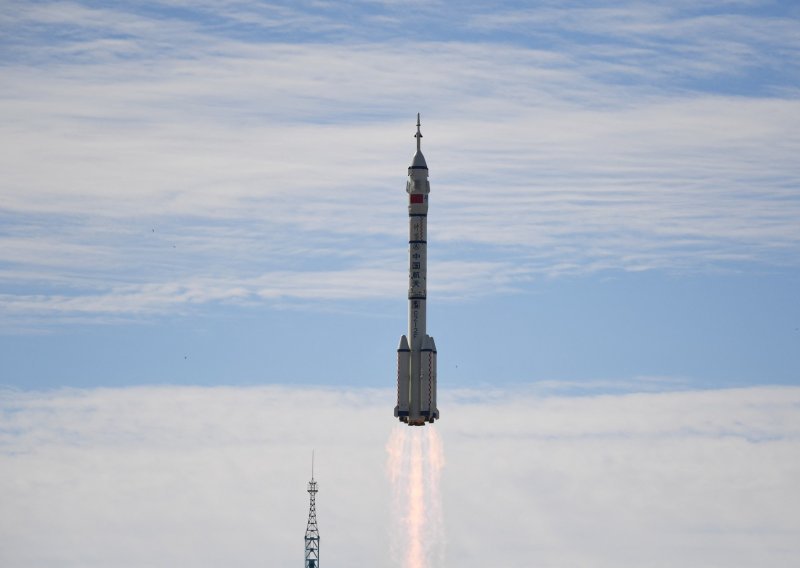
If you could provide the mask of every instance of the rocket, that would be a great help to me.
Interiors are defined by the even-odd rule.
[[[427,165],[421,150],[420,118],[417,114],[416,151],[409,168],[406,189],[409,196],[409,275],[408,298],[408,334],[401,337],[397,352],[397,405],[394,410],[394,416],[410,426],[424,426],[427,421],[431,423],[438,419],[436,365],[437,353],[434,338],[426,334],[427,268],[427,217],[430,188]]]

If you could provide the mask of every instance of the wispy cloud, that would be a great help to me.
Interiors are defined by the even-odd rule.
[[[351,278],[372,273],[380,285],[389,259],[403,252],[404,169],[410,157],[413,111],[423,111],[426,154],[432,169],[431,251],[445,261],[430,283],[468,298],[499,277],[507,290],[516,290],[532,278],[606,270],[700,270],[741,261],[794,266],[800,252],[798,175],[795,163],[800,147],[794,54],[799,47],[787,29],[792,21],[750,11],[698,13],[687,7],[653,9],[642,5],[566,10],[552,6],[533,11],[494,9],[490,18],[476,4],[456,20],[464,34],[443,40],[311,35],[311,30],[333,30],[376,15],[360,4],[354,21],[324,7],[224,3],[214,8],[221,24],[212,26],[211,4],[163,3],[149,10],[124,5],[111,9],[66,2],[7,5],[1,26],[9,31],[1,110],[6,147],[0,159],[5,181],[1,197],[0,278],[6,310],[112,312],[125,304],[143,312],[168,311],[186,303],[188,289],[199,303],[223,298],[292,296],[325,300],[396,293],[391,285],[359,286]],[[753,91],[732,93],[713,84],[754,66],[766,69],[787,62],[786,76],[750,81]],[[469,264],[475,284],[458,284],[453,267]],[[490,35],[494,29],[523,29],[515,41],[500,41]],[[561,38],[556,44],[530,39],[544,30]],[[399,8],[377,4],[369,8],[397,18]],[[445,8],[431,4],[423,16],[436,20]],[[259,282],[276,276],[288,285],[261,287]],[[61,26],[71,31],[48,40],[48,31]],[[489,34],[470,44],[466,30]],[[279,37],[263,31],[285,26]]]
[[[405,285],[406,274],[402,272],[402,258],[394,267],[354,268],[347,270],[270,271],[253,277],[198,277],[159,282],[146,281],[122,284],[109,283],[104,286],[84,280],[83,287],[71,287],[76,282],[60,282],[70,293],[55,293],[48,291],[32,294],[21,291],[13,294],[0,294],[0,309],[4,322],[0,330],[10,332],[24,328],[36,329],[38,323],[46,319],[50,324],[83,323],[94,320],[98,323],[142,319],[167,313],[188,314],[200,306],[212,303],[221,304],[250,305],[266,301],[281,307],[301,306],[309,302],[371,300],[402,297],[406,290]],[[490,293],[513,291],[518,284],[519,270],[511,264],[484,262],[445,261],[438,263],[439,277],[437,283],[429,288],[445,302],[483,296]],[[33,279],[35,275],[27,274],[27,278]]]
[[[725,77],[743,76],[755,72],[764,72],[797,74],[796,56],[800,50],[800,43],[795,32],[798,14],[792,10],[761,2],[722,2],[699,5],[688,2],[673,2],[661,5],[638,2],[582,2],[569,5],[549,2],[535,8],[497,8],[471,16],[468,25],[477,30],[512,32],[532,38],[544,38],[557,48],[573,54],[575,60],[586,66],[595,64],[605,72],[613,72],[632,80],[650,80],[664,84],[692,77],[706,79],[710,73],[719,80]]]
[[[325,564],[357,563],[388,567],[390,487],[384,473],[384,447],[392,429],[391,392],[285,388],[158,388],[4,392],[0,396],[0,478],[5,502],[0,514],[0,550],[5,564],[17,566],[193,565],[272,563],[287,564],[298,557],[307,508],[305,489],[312,447],[317,454],[318,508]],[[448,565],[483,566],[531,557],[543,565],[641,566],[789,565],[796,556],[800,494],[796,487],[800,438],[799,389],[766,387],[733,390],[566,397],[504,391],[477,400],[471,393],[444,393],[438,430],[444,444],[443,503]]]

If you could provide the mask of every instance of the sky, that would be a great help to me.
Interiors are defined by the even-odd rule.
[[[393,523],[385,446],[393,430],[420,432],[386,420],[385,393],[381,390],[296,388],[270,385],[247,387],[158,386],[16,392],[0,400],[4,425],[0,466],[3,505],[0,514],[0,561],[8,567],[301,566],[308,502],[305,484],[310,476],[310,453],[314,444],[321,567],[400,566],[391,553]],[[444,562],[427,566],[519,566],[625,568],[683,566],[717,568],[794,565],[798,551],[799,518],[800,390],[774,386],[596,396],[543,396],[537,392],[496,393],[487,400],[484,391],[447,393],[439,400],[443,418],[432,427],[441,435],[445,464],[441,474]]]
[[[326,565],[376,564],[388,537],[372,529],[387,513],[384,443],[391,430],[397,342],[406,329],[407,244],[406,175],[413,153],[416,112],[422,115],[422,146],[430,171],[428,332],[436,338],[445,464],[442,480],[448,564],[480,565],[515,548],[504,523],[524,516],[532,536],[523,557],[548,566],[674,566],[756,566],[755,552],[769,550],[776,566],[798,552],[798,524],[787,514],[796,504],[800,354],[800,8],[791,2],[740,0],[649,2],[339,1],[250,2],[245,0],[121,2],[5,0],[0,6],[0,469],[12,505],[0,507],[0,560],[11,566],[159,565],[163,534],[180,532],[186,542],[223,531],[229,545],[191,551],[211,565],[240,543],[243,562],[298,557],[286,543],[304,530],[306,462],[313,445],[330,475],[319,498]],[[367,548],[341,531],[344,520],[374,533]],[[632,530],[645,548],[606,548]],[[497,494],[484,501],[471,493],[489,484]],[[221,517],[192,514],[199,505],[218,510]],[[133,532],[126,542],[109,536],[120,528]],[[120,508],[119,524],[109,523],[112,503]],[[183,486],[184,477],[200,470],[196,485]],[[355,478],[344,473],[349,463],[361,464]],[[84,524],[71,523],[77,506]]]

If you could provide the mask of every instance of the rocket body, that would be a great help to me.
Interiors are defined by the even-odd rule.
[[[401,421],[411,425],[424,425],[440,417],[436,401],[436,347],[433,338],[427,334],[426,325],[427,278],[427,217],[430,188],[427,164],[421,152],[421,134],[418,114],[417,129],[417,151],[408,170],[406,190],[409,196],[409,239],[408,334],[401,337],[397,352],[398,390],[398,402],[393,414]]]

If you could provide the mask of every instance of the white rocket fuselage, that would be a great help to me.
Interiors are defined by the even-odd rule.
[[[434,341],[426,332],[427,266],[427,217],[430,188],[427,165],[421,151],[421,135],[418,115],[417,130],[417,151],[408,170],[408,178],[406,190],[409,195],[409,238],[408,335],[401,337],[398,353],[398,403],[395,409],[395,416],[409,425],[422,425],[440,418],[436,403],[436,349]]]

